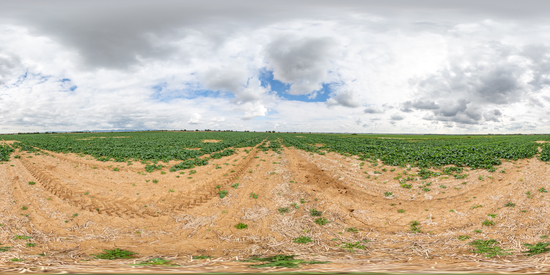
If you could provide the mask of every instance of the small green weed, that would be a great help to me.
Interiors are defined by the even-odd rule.
[[[294,243],[305,244],[310,242],[314,242],[313,241],[310,237],[303,236],[298,237],[293,240]]]
[[[232,187],[236,189],[237,187],[238,189],[239,183],[235,183],[231,185]]]
[[[286,208],[279,208],[277,209],[279,213],[284,214],[284,213],[288,213],[289,212],[289,208],[285,207]]]
[[[345,231],[347,232],[358,233],[358,229],[354,227],[348,227],[350,228],[346,228]]]
[[[30,185],[34,185],[37,183],[33,181],[29,181],[28,184]]]
[[[276,256],[261,258],[257,257],[253,257],[249,259],[242,261],[247,262],[265,262],[264,264],[260,264],[250,265],[251,268],[275,267],[298,268],[300,264],[323,264],[329,262],[311,261],[306,261],[299,259],[295,259],[296,255],[274,255]]]
[[[492,218],[496,218],[498,214],[488,214],[488,216]]]
[[[534,245],[528,244],[522,244],[527,247],[528,250],[526,251],[522,251],[522,253],[526,253],[527,255],[525,256],[531,256],[543,253],[549,252],[550,250],[547,246],[550,245],[550,243],[546,242],[538,242],[538,243]]]
[[[249,226],[248,225],[243,223],[240,223],[236,225],[235,224],[235,228],[240,229],[245,229]]]
[[[354,249],[366,249],[367,247],[363,245],[362,246],[358,240],[356,243],[351,243],[343,242],[343,244],[339,247],[346,249],[347,249],[351,252],[353,252]]]
[[[475,246],[475,249],[471,252],[478,254],[485,254],[485,257],[501,256],[510,255],[513,253],[505,253],[505,251],[509,251],[512,249],[508,250],[504,250],[496,245],[498,243],[495,239],[491,239],[489,240],[476,240],[468,244]]]
[[[329,221],[325,218],[318,218],[313,221],[317,224],[323,226],[321,225],[325,225],[331,222]]]
[[[197,256],[192,256],[193,259],[197,260],[204,259],[208,259],[212,258],[211,256],[201,255]]]
[[[315,209],[310,209],[310,215],[313,216],[322,216],[323,213],[322,212]]]
[[[417,221],[413,220],[409,223],[410,227],[410,231],[411,231],[416,234],[418,233],[422,233],[420,226],[419,228],[420,223]]]
[[[13,259],[10,259],[10,261],[15,262],[26,261],[23,259],[15,258],[11,258]]]
[[[516,205],[516,204],[512,202],[508,202],[503,206],[508,207],[515,207]]]
[[[466,235],[461,235],[457,237],[460,241],[462,241],[470,239],[470,236]]]
[[[251,198],[258,199],[258,194],[252,192],[249,197]]]
[[[403,209],[400,209],[396,211],[399,213],[403,213],[407,212]]]
[[[218,193],[220,198],[223,198],[228,195],[228,191],[226,190],[222,190],[218,191]]]
[[[31,236],[19,235],[15,235],[13,239],[16,240],[27,240],[32,238]]]
[[[299,209],[299,206],[295,203],[291,203],[291,207],[292,205],[295,209]]]
[[[95,254],[91,254],[91,256],[95,257],[97,259],[106,259],[110,260],[119,259],[125,259],[132,258],[139,253],[137,253],[122,249],[116,248],[112,250],[103,249],[104,253]]]
[[[3,246],[5,247],[0,247],[0,252],[6,252],[10,250],[11,248],[12,247]]]
[[[482,222],[482,225],[487,226],[491,226],[495,225],[495,222],[490,220],[486,220]]]
[[[141,263],[136,264],[132,264],[132,265],[137,266],[160,266],[158,265],[167,266],[178,266],[176,265],[170,264],[171,261],[160,258],[156,257],[158,258],[152,258],[148,260],[144,261],[139,262]]]
[[[26,246],[29,247],[34,247],[37,245],[34,243],[26,243]]]
[[[385,192],[384,195],[385,197],[389,197],[393,195],[393,193],[391,192]]]

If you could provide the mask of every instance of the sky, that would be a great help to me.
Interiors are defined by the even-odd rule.
[[[231,0],[147,0],[0,0],[0,133],[59,131],[110,130],[187,129],[311,132],[477,134],[482,133],[550,133],[550,1],[468,0],[337,0]]]

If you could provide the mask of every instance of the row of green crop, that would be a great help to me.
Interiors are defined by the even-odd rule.
[[[538,140],[547,140],[548,136],[480,137],[473,139],[423,139],[389,139],[367,138],[360,136],[341,137],[336,135],[318,134],[309,135],[303,134],[280,134],[285,146],[293,146],[299,149],[317,153],[325,151],[359,156],[361,159],[374,161],[380,159],[385,165],[400,166],[409,165],[422,168],[437,167],[448,165],[455,165],[461,167],[467,166],[475,169],[482,168],[491,169],[495,166],[501,164],[501,159],[514,160],[534,157],[538,152],[538,144],[533,141]],[[315,144],[323,144],[319,147]]]
[[[364,135],[308,134],[278,134],[231,132],[132,132],[122,133],[69,134],[11,136],[11,138],[20,141],[14,145],[25,151],[33,151],[37,148],[58,152],[70,152],[90,155],[99,160],[109,160],[122,161],[135,160],[156,161],[183,160],[173,170],[199,165],[211,158],[218,158],[233,154],[230,148],[252,147],[260,144],[259,148],[264,151],[271,150],[278,152],[282,144],[302,150],[324,154],[324,152],[334,152],[346,155],[357,155],[361,160],[374,161],[381,160],[385,165],[400,166],[409,165],[422,168],[439,167],[447,165],[455,165],[459,167],[483,168],[491,170],[497,165],[501,165],[501,159],[514,160],[534,157],[538,152],[539,144],[535,143],[536,140],[550,140],[550,136],[504,136],[443,139],[436,136],[432,139],[422,136],[422,138],[409,137],[396,139]],[[539,157],[544,161],[550,161],[550,145],[545,145]],[[149,170],[155,170],[159,167],[150,165]],[[205,140],[217,140],[220,142],[202,142]]]
[[[545,161],[550,161],[550,145],[546,144],[546,145],[542,147],[542,150],[540,154],[540,160]]]
[[[267,134],[259,133],[198,132],[134,132],[132,133],[73,134],[39,135],[32,135],[12,136],[12,139],[18,140],[17,146],[26,152],[38,148],[55,152],[69,152],[89,155],[101,161],[115,160],[119,162],[131,160],[145,160],[162,161],[195,159],[210,153],[214,158],[226,149],[254,146],[261,142]],[[217,140],[220,142],[203,142],[203,140]]]
[[[12,153],[14,152],[14,149],[7,145],[1,144],[0,145],[0,161],[8,161],[11,154]]]

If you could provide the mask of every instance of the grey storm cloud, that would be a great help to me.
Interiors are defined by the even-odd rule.
[[[269,63],[269,67],[273,72],[274,78],[283,82],[292,84],[288,93],[295,95],[309,94],[322,88],[321,84],[324,80],[330,67],[330,59],[333,55],[331,51],[336,43],[330,38],[299,38],[286,36],[278,39],[266,46],[266,56]],[[345,98],[339,98],[345,104],[351,103]],[[337,97],[336,101],[340,100]]]

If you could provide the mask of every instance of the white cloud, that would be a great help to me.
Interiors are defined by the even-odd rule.
[[[453,11],[455,4],[420,1],[413,6],[429,15],[419,17],[406,2],[395,5],[366,1],[320,2],[314,6],[285,1],[290,8],[281,8],[279,4],[247,2],[243,9],[223,2],[196,3],[168,1],[158,5],[139,1],[129,9],[129,2],[119,1],[108,10],[103,9],[104,1],[52,1],[53,12],[39,15],[28,4],[0,2],[0,132],[105,129],[183,129],[203,124],[210,127],[267,130],[278,124],[277,130],[366,132],[432,132],[449,133],[484,131],[550,131],[550,124],[545,123],[550,87],[550,24],[539,13],[518,5],[514,9],[485,3],[464,4],[464,10],[479,11],[479,14]],[[272,71],[274,78],[291,86],[288,92],[274,93],[262,75],[265,70]],[[309,96],[311,101],[326,97],[326,102],[305,102],[284,99],[287,94]],[[325,94],[315,92],[327,86]],[[517,126],[510,126],[512,117]]]

